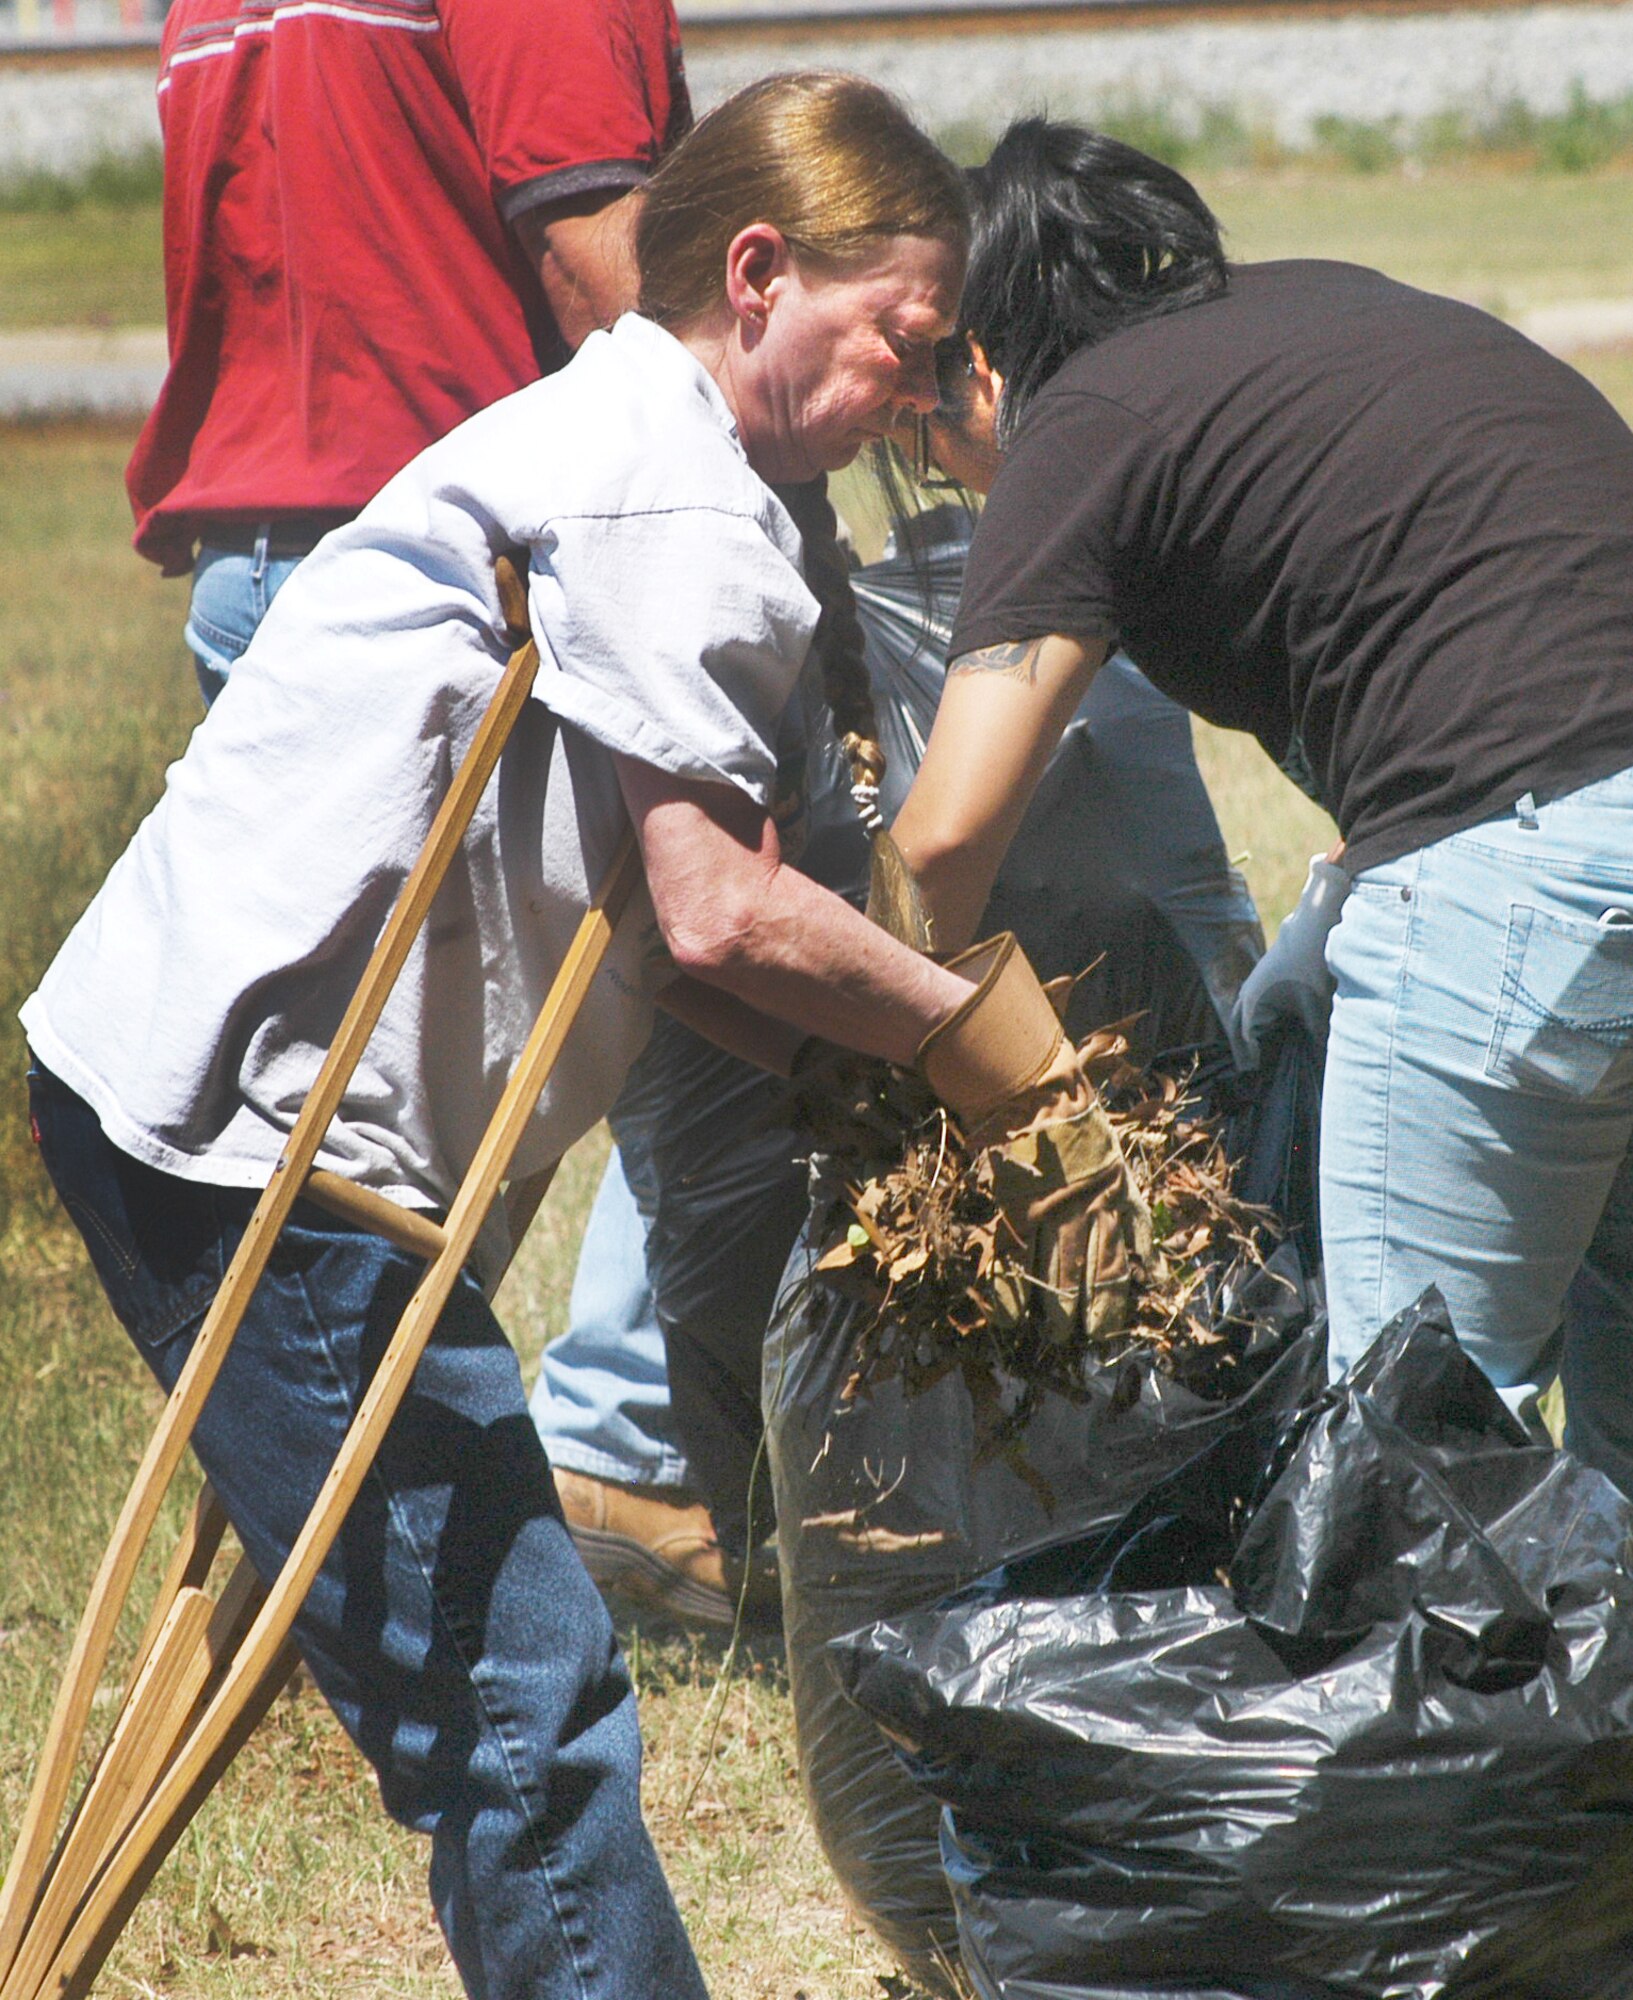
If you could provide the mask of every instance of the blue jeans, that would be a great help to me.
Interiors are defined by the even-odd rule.
[[[271,557],[264,541],[251,553],[202,545],[196,558],[185,639],[194,656],[195,669],[206,707],[219,696],[234,665],[248,645],[278,590],[297,566],[300,557]]]
[[[1512,812],[1358,876],[1326,951],[1336,990],[1326,1068],[1322,1141],[1323,1234],[1335,1365],[1348,1365],[1387,1319],[1432,1281],[1445,1293],[1459,1338],[1511,1401],[1559,1376],[1565,1392],[1570,1447],[1633,1493],[1633,818],[1633,769],[1539,806],[1527,798]]]
[[[639,1742],[634,1695],[603,1606],[572,1548],[508,1341],[468,1275],[446,1307],[368,1479],[301,1613],[295,1633],[316,1681],[378,1774],[384,1805],[397,1820],[431,1836],[430,1891],[467,1992],[490,2000],[699,2000],[705,1989],[639,1813]],[[273,1577],[300,1529],[422,1267],[388,1244],[297,1203],[192,1437],[196,1453],[257,1570]],[[54,1077],[35,1071],[30,1096],[45,1163],[85,1242],[115,1310],[160,1383],[172,1386],[253,1207],[254,1195],[184,1182],[140,1165],[109,1144],[89,1107]]]
[[[683,1490],[689,1483],[688,1461],[674,1433],[664,1335],[657,1319],[647,1267],[648,1222],[624,1173],[626,1160],[638,1175],[650,1158],[639,1134],[621,1128],[624,1144],[611,1155],[582,1239],[570,1300],[568,1331],[546,1346],[529,1407],[554,1464],[591,1477],[636,1486]]]

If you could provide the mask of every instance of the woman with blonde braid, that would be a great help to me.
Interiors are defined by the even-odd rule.
[[[810,1033],[924,1067],[953,1109],[1004,1125],[1084,1112],[1085,1087],[1067,1048],[1008,1050],[987,1031],[993,998],[1027,979],[1011,959],[980,983],[896,945],[842,902],[782,865],[771,813],[781,715],[817,621],[795,526],[770,486],[817,477],[934,396],[932,350],[957,302],[966,226],[958,176],[889,97],[851,78],[770,78],[706,118],[651,179],[639,233],[642,311],[589,338],[568,368],[481,413],[411,463],[288,582],[143,826],[22,1012],[35,1059],[30,1098],[44,1160],[139,1351],[163,1383],[173,1382],[401,882],[500,673],[507,648],[493,559],[523,545],[541,667],[533,696],[327,1137],[320,1164],[411,1209],[446,1208],[627,815],[646,869],[514,1165],[524,1175],[554,1159],[607,1108],[661,1001],[774,1064]],[[495,2000],[686,2000],[703,1986],[640,1819],[634,1695],[597,1594],[573,1555],[511,1353],[484,1293],[505,1245],[485,1242],[433,1335],[406,1403],[296,1628],[313,1675],[377,1770],[388,1810],[431,1836],[431,1892],[466,1989]],[[195,1449],[257,1567],[275,1573],[304,1518],[420,1267],[386,1242],[299,1203],[194,1434]]]

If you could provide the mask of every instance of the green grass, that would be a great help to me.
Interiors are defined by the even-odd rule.
[[[87,207],[67,212],[47,210],[0,213],[0,331],[42,326],[78,325],[100,327],[163,326],[165,318],[160,215],[157,203],[135,208]]]
[[[0,180],[0,212],[76,212],[92,207],[134,208],[156,204],[163,193],[163,149],[157,141],[130,154],[104,154],[69,174],[42,169],[14,172]]]
[[[1222,221],[1231,255],[1245,261],[1282,257],[1326,257],[1367,264],[1412,283],[1508,312],[1561,299],[1633,296],[1633,172],[1620,170],[1593,176],[1439,169],[1416,178],[1381,178],[1296,171],[1262,174],[1222,171],[1199,174],[1199,186]]]
[[[37,172],[0,180],[0,330],[59,325],[110,327],[162,325],[165,317],[161,244],[162,156],[157,146],[129,157],[99,159],[72,176]]]
[[[1324,256],[1374,265],[1408,281],[1457,294],[1504,313],[1564,299],[1633,295],[1633,172],[1618,170],[1588,177],[1500,171],[1437,170],[1418,178],[1375,178],[1292,169],[1266,174],[1220,169],[1198,173],[1199,184],[1225,224],[1231,254],[1247,260],[1286,256]],[[98,326],[163,325],[164,309],[159,209],[154,205],[129,209],[90,206],[71,212],[0,213],[0,329],[76,324]]]
[[[1510,153],[1463,152],[1373,173],[1347,172],[1322,155],[1254,164],[1251,149],[1215,148],[1189,160],[1183,145],[1170,145],[1219,213],[1236,257],[1325,256],[1371,264],[1411,281],[1509,312],[1558,299],[1633,295],[1633,156],[1584,173],[1525,163]],[[102,326],[159,325],[164,320],[160,207],[153,187],[138,174],[125,192],[96,184],[57,191],[45,183],[26,204],[0,197],[0,329],[71,324]],[[985,133],[969,149],[985,150]]]

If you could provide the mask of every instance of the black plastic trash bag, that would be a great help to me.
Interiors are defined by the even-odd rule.
[[[1229,1306],[1255,1322],[1256,1338],[1232,1400],[1207,1403],[1139,1359],[1104,1368],[1077,1401],[1046,1393],[1020,1436],[1014,1457],[978,1458],[978,1414],[957,1371],[916,1396],[889,1380],[847,1402],[859,1308],[807,1279],[809,1248],[797,1248],[766,1343],[764,1396],[779,1538],[788,1662],[804,1789],[826,1855],[853,1906],[922,1986],[947,1993],[956,1956],[956,1917],[940,1863],[936,1806],[908,1780],[871,1722],[842,1697],[826,1654],[827,1643],[866,1620],[930,1604],[1007,1557],[1066,1535],[1103,1531],[1154,1485],[1262,1412],[1272,1436],[1326,1384],[1323,1323],[1316,1312],[1314,1187],[1317,1090],[1314,1056],[1301,1029],[1279,1042],[1257,1078],[1211,1084],[1234,1095],[1229,1150],[1250,1162],[1243,1194],[1303,1220],[1265,1269],[1231,1292]]]
[[[1336,1995],[1415,2000],[1465,1991],[1482,1957],[1491,1969],[1481,1992],[1579,1999],[1633,1994],[1633,1507],[1605,1477],[1529,1439],[1455,1340],[1437,1293],[1394,1321],[1341,1384],[1291,1425],[1246,1421],[1105,1533],[1036,1553],[931,1610],[875,1624],[832,1649],[847,1693],[886,1730],[918,1782],[949,1808],[942,1830],[964,1965],[985,2000],[1297,2000]],[[1560,1935],[1535,1978],[1501,1967],[1515,1938],[1547,1939],[1548,1907],[1599,1864],[1622,1870],[1600,1888],[1628,1928],[1584,1951]]]

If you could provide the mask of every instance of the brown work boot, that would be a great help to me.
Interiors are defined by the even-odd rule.
[[[729,1556],[716,1539],[709,1509],[699,1502],[608,1482],[558,1467],[553,1472],[566,1522],[585,1567],[604,1595],[628,1606],[658,1610],[682,1623],[734,1626],[743,1580],[741,1562]],[[743,1611],[747,1623],[762,1623],[778,1614],[780,1600],[774,1550],[766,1545],[753,1553]]]

